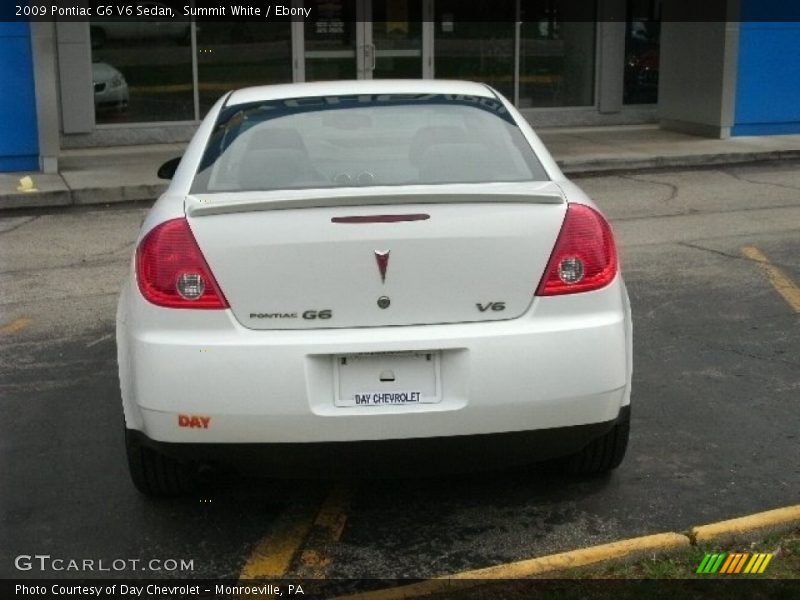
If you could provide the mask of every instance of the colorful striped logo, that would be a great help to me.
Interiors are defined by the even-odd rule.
[[[773,553],[724,553],[712,554],[706,553],[704,558],[698,567],[695,573],[704,574],[759,574],[764,572],[767,566],[772,559]]]

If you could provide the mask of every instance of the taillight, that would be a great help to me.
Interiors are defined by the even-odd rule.
[[[143,238],[136,251],[136,269],[138,285],[143,296],[152,303],[160,306],[178,308],[215,309],[228,308],[228,304],[200,250],[185,218],[179,218],[159,224]]]
[[[542,296],[568,294],[599,289],[609,284],[615,277],[618,267],[617,255],[613,235],[608,222],[595,210],[583,204],[569,204],[564,222],[542,279],[535,294]]]

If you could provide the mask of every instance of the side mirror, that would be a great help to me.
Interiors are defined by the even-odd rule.
[[[172,179],[179,164],[181,160],[181,157],[175,157],[163,163],[159,168],[157,172],[158,178],[168,180]]]

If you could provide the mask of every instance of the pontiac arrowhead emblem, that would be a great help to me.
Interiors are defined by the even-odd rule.
[[[389,258],[390,254],[390,250],[381,251],[377,250],[375,252],[376,263],[377,262],[381,277],[382,282],[385,283],[386,273],[388,266]]]

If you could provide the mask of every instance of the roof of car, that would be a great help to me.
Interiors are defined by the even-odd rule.
[[[491,98],[495,97],[494,92],[484,84],[466,81],[423,79],[409,79],[407,80],[362,80],[334,81],[272,85],[243,88],[233,92],[226,102],[228,106],[246,103],[287,98],[298,98],[320,96],[329,96],[357,94],[459,94]]]

